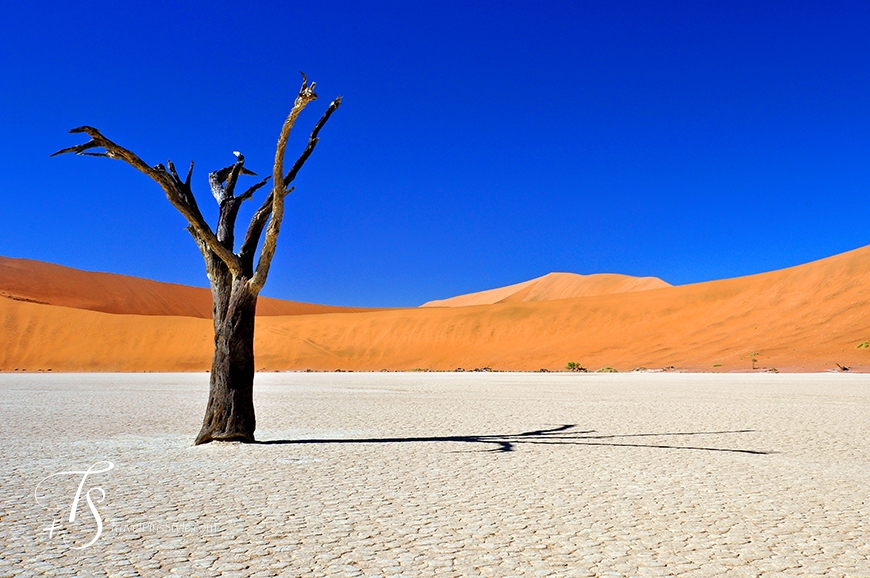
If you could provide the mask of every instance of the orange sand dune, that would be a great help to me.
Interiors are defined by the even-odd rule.
[[[501,303],[531,302],[632,292],[669,287],[669,283],[654,277],[645,277],[641,278],[615,274],[604,274],[582,275],[571,273],[550,273],[541,277],[528,281],[500,288],[463,295],[441,300],[436,300],[425,303],[420,307],[452,307],[482,305]]]
[[[260,370],[307,369],[321,370],[442,369],[489,367],[500,370],[562,369],[571,360],[593,370],[608,366],[624,371],[638,367],[659,368],[670,366],[697,371],[744,371],[776,368],[782,371],[823,371],[842,365],[860,371],[870,371],[870,347],[860,347],[870,336],[870,246],[823,260],[775,272],[692,285],[545,301],[523,301],[461,307],[444,307],[260,317],[255,349]],[[0,298],[0,370],[107,371],[179,371],[208,369],[211,355],[211,325],[209,320],[189,317],[116,314]]]
[[[212,318],[212,300],[210,290],[182,285],[158,282],[139,278],[107,273],[93,273],[33,260],[0,257],[0,296],[19,301],[46,304],[118,314],[179,316]],[[289,315],[362,310],[358,309],[318,305],[264,298],[258,300],[257,315]]]

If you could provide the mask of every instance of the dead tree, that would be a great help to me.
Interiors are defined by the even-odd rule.
[[[319,132],[341,102],[340,96],[331,103],[310,134],[306,147],[288,172],[284,172],[284,157],[289,135],[300,112],[317,97],[314,92],[315,82],[309,85],[304,74],[302,86],[280,132],[272,174],[238,195],[235,191],[240,175],[256,175],[244,167],[244,156],[235,151],[237,159],[232,165],[209,174],[211,191],[220,206],[217,228],[214,232],[203,218],[191,189],[192,162],[183,181],[171,160],[165,165],[149,166],[135,154],[104,137],[96,128],[85,126],[73,129],[70,133],[84,133],[91,137],[89,142],[61,150],[51,156],[69,153],[122,160],[149,177],[162,187],[170,203],[187,219],[189,231],[203,255],[213,298],[214,350],[210,380],[210,393],[202,428],[195,441],[197,445],[215,440],[254,442],[255,416],[253,404],[255,310],[258,296],[267,278],[284,214],[284,201],[298,172],[317,145]],[[272,190],[252,218],[238,252],[234,252],[234,234],[236,219],[241,205],[272,178]],[[255,266],[256,249],[265,228],[265,237]]]

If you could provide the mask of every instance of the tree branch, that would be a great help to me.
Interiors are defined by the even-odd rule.
[[[220,170],[209,173],[209,181],[212,193],[219,205],[228,199],[232,199],[235,187],[239,176],[243,174],[253,176],[258,176],[254,172],[244,168],[244,156],[238,153],[236,163]]]
[[[70,130],[72,134],[85,133],[92,138],[88,142],[61,150],[51,155],[52,157],[67,153],[90,156],[101,156],[121,160],[143,173],[160,185],[172,205],[185,217],[193,231],[197,240],[201,239],[226,265],[234,275],[241,271],[241,265],[238,257],[220,243],[200,212],[190,191],[189,182],[193,164],[191,166],[186,184],[181,182],[171,162],[169,172],[161,164],[152,168],[134,153],[104,137],[97,128],[83,126]],[[106,152],[85,152],[96,148],[102,148]]]
[[[306,148],[286,175],[282,178],[287,141],[300,111],[311,101],[318,97],[313,91],[315,84],[307,85],[307,79],[303,73],[303,83],[293,107],[282,128],[277,147],[273,176],[273,189],[266,201],[252,218],[240,255],[244,267],[249,266],[253,267],[253,256],[263,228],[271,214],[256,270],[250,282],[256,292],[263,288],[276,247],[277,238],[283,220],[285,196],[293,191],[289,186],[313,151],[319,141],[319,132],[341,103],[341,97],[336,98],[329,106],[310,134]]]
[[[272,211],[273,199],[273,194],[271,191],[259,209],[254,214],[251,219],[246,235],[239,252],[239,255],[243,270],[248,275],[253,276],[253,261],[259,239]]]
[[[191,235],[207,263],[210,256],[211,250],[202,238],[198,233],[193,227],[189,225],[186,229]],[[211,281],[211,274],[207,267],[207,274]]]
[[[260,236],[271,212],[272,206],[272,194],[270,193],[267,197],[262,205],[253,215],[240,250],[238,254],[242,269],[244,275],[249,278],[253,275],[253,259]],[[234,200],[240,204],[251,198],[256,191],[264,186],[271,179],[271,175],[251,187]]]
[[[290,133],[300,113],[309,103],[317,98],[314,88],[316,83],[308,85],[307,78],[303,73],[303,82],[292,108],[282,127],[278,141],[273,171],[273,180],[271,217],[268,223],[256,270],[249,282],[254,292],[259,292],[265,283],[276,248],[277,237],[279,233],[284,213],[284,199],[287,193],[283,180],[286,148]]]
[[[286,189],[295,178],[298,172],[311,154],[319,141],[318,135],[321,129],[329,119],[332,114],[341,104],[342,98],[338,96],[329,106],[310,134],[307,146],[284,178],[284,185]]]
[[[239,153],[237,162],[234,164],[230,173],[226,180],[225,189],[227,197],[232,198],[234,195],[235,187],[240,174],[245,174],[253,176],[257,176],[255,173],[244,168],[244,156],[240,153]]]
[[[167,163],[168,169],[170,173],[174,180],[178,183],[182,183],[181,179],[176,170],[174,163],[170,160],[168,160]]]
[[[236,198],[241,202],[250,199],[256,191],[263,187],[271,178],[271,176],[267,176],[262,180],[258,183],[252,186],[248,189],[241,195]]]

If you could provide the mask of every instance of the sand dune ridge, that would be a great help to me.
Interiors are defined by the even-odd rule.
[[[696,371],[822,371],[844,366],[856,371],[870,370],[870,347],[861,347],[870,337],[870,246],[825,259],[778,271],[720,281],[569,297],[562,290],[563,273],[493,291],[485,298],[495,303],[379,310],[317,309],[291,315],[260,316],[255,345],[260,370],[445,370],[489,367],[501,370],[561,370],[571,360],[593,371],[606,366],[625,371],[640,367],[651,369],[670,367]],[[57,271],[57,265],[34,264],[35,271],[10,282],[10,260],[4,259],[6,274],[1,274],[0,297],[0,370],[107,371],[175,371],[208,370],[211,357],[212,329],[207,313],[183,301],[189,295],[200,295],[205,289],[161,287],[169,292],[131,296],[135,289],[119,276],[104,275],[102,288],[109,303],[120,303],[113,311],[93,310],[93,295],[76,293],[77,302],[64,287],[27,285],[22,279],[39,279],[38,272]],[[66,278],[90,279],[85,272],[47,279],[55,284]],[[619,283],[636,283],[637,279],[624,277]]]

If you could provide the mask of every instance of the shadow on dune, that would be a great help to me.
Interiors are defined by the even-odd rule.
[[[575,431],[576,424],[564,424],[557,427],[513,434],[495,435],[440,436],[422,437],[306,439],[290,440],[270,440],[253,442],[262,445],[346,444],[403,443],[444,442],[457,442],[495,446],[483,451],[502,452],[513,452],[518,444],[603,446],[693,450],[764,455],[775,453],[771,451],[710,447],[699,445],[677,445],[669,443],[635,443],[612,441],[625,438],[666,437],[677,438],[693,436],[721,436],[753,432],[754,430],[652,433],[604,435],[597,435],[595,430]]]

